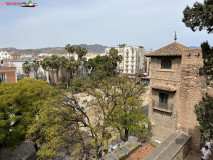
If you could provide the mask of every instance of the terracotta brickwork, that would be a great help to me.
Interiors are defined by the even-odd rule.
[[[198,71],[200,66],[202,66],[202,54],[201,49],[190,49],[176,42],[155,51],[146,56],[151,57],[150,91],[150,99],[149,116],[152,123],[152,139],[161,141],[161,142],[173,132],[177,130],[187,132],[192,136],[191,141],[191,148],[198,151],[200,148],[200,139],[201,135],[199,129],[199,124],[197,120],[194,111],[194,105],[198,103],[202,98],[206,91],[205,79],[198,76]],[[167,108],[165,109],[160,106],[160,93],[164,93],[168,94]],[[172,61],[172,65],[170,69],[161,69],[161,63],[163,59],[169,59]],[[162,86],[162,89],[153,86],[160,86],[162,85],[166,85],[173,90],[166,91]]]
[[[16,67],[0,67],[0,74],[5,74],[6,78],[5,76],[6,80],[5,82],[17,82],[16,71]]]

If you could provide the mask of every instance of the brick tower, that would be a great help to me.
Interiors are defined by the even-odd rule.
[[[201,135],[199,129],[199,124],[196,118],[194,111],[194,105],[199,103],[199,102],[205,94],[206,91],[205,80],[204,78],[198,76],[199,67],[202,66],[202,53],[201,49],[191,49],[184,46],[176,42],[170,44],[145,56],[151,57],[150,89],[150,96],[149,113],[149,117],[153,126],[152,129],[152,139],[162,141],[172,133],[175,131],[183,131],[191,135],[191,148],[197,152],[200,148],[200,139]]]

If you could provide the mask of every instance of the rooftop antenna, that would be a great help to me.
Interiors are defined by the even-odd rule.
[[[176,43],[177,38],[176,31],[175,32],[175,36],[174,39]]]

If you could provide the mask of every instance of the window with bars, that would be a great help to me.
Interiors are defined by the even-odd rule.
[[[159,93],[159,107],[161,108],[168,109],[168,94],[166,93]]]
[[[161,62],[161,69],[171,69],[172,67],[172,60],[168,59],[162,59]]]

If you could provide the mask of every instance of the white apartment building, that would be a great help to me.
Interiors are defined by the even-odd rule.
[[[123,59],[123,61],[117,65],[117,70],[122,74],[127,75],[130,77],[136,77],[140,75],[144,72],[145,72],[145,54],[145,50],[143,47],[137,46],[127,46],[127,44],[120,44],[119,47],[114,48],[118,50],[118,55],[122,55]],[[111,48],[106,48],[105,51],[106,55],[109,55],[109,52]]]
[[[4,51],[0,51],[0,62],[2,60],[11,58],[11,56],[8,52]]]

